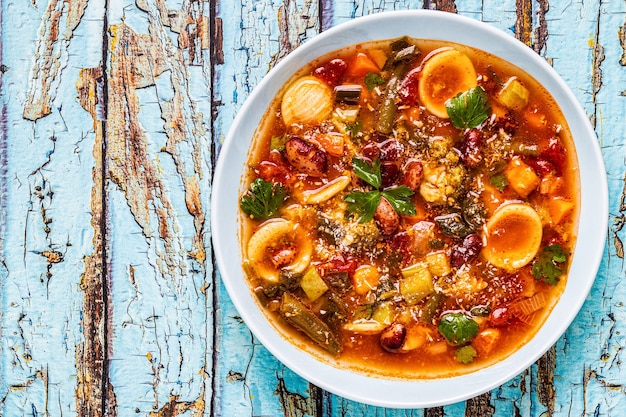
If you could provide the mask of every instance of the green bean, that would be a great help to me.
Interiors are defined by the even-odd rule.
[[[282,317],[293,326],[304,333],[319,345],[333,355],[337,355],[342,349],[340,341],[327,325],[300,301],[292,294],[285,292],[283,295],[280,310]]]
[[[424,323],[431,324],[436,312],[440,305],[443,299],[443,294],[439,292],[434,292],[429,298],[426,302],[423,309],[421,319]]]
[[[406,63],[402,62],[395,66],[391,76],[386,86],[385,92],[383,96],[380,104],[376,126],[376,130],[381,133],[388,134],[392,131],[396,117],[397,107],[397,96],[401,81],[408,67]]]

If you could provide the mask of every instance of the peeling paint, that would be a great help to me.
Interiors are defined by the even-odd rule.
[[[88,3],[88,0],[50,0],[41,19],[39,31],[41,35],[38,39],[34,59],[34,63],[31,69],[29,90],[23,112],[23,118],[34,121],[50,114],[56,86],[58,85],[64,62],[67,58],[67,48],[74,31],[80,22]],[[65,30],[62,37],[58,37],[63,21],[65,21]]]
[[[316,8],[312,8],[312,0],[306,0],[301,9],[298,9],[298,5],[295,0],[285,0],[283,6],[279,8],[278,22],[280,31],[279,38],[279,50],[277,54],[273,56],[270,63],[270,67],[274,66],[283,58],[301,44],[309,30],[315,29],[319,30],[319,21]]]
[[[619,27],[618,32],[618,36],[621,48],[622,48],[622,53],[619,61],[619,65],[626,66],[626,22],[623,26]]]

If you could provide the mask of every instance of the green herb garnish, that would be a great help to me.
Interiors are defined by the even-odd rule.
[[[381,195],[379,191],[362,192],[356,191],[349,194],[345,197],[345,201],[349,203],[347,209],[349,213],[356,214],[359,218],[361,223],[365,223],[371,220],[373,217],[380,200]]]
[[[275,216],[282,205],[286,198],[286,192],[283,185],[279,183],[268,182],[260,178],[253,181],[245,195],[241,197],[240,207],[249,217],[255,220],[264,220]]]
[[[379,190],[382,185],[382,180],[380,168],[380,161],[376,158],[370,163],[365,160],[357,158],[352,158],[353,166],[356,176],[364,181],[376,189],[371,191],[355,191],[349,194],[345,197],[345,201],[349,203],[347,208],[349,212],[358,215],[361,223],[369,222],[373,217],[381,197],[385,197],[389,202],[397,213],[404,215],[415,215],[416,210],[410,199],[414,192],[405,185],[387,188],[383,190]]]
[[[469,343],[478,334],[479,326],[472,318],[465,314],[461,313],[448,313],[443,316],[438,326],[438,330],[446,339],[449,343],[455,346],[461,346]]]
[[[384,84],[384,80],[379,74],[372,72],[368,72],[365,77],[364,79],[364,83],[366,87],[369,91],[372,91],[376,86]]]
[[[381,187],[382,183],[381,171],[380,166],[380,162],[378,159],[374,159],[371,163],[365,160],[357,158],[353,158],[352,160],[355,173],[357,177],[361,179],[373,187],[377,189]]]
[[[471,363],[477,354],[476,350],[470,345],[466,345],[456,350],[455,354],[455,358],[459,363],[467,364]]]
[[[495,187],[498,191],[503,192],[508,185],[509,183],[507,178],[505,174],[501,173],[495,175],[490,178],[490,184]]]
[[[351,138],[355,138],[361,130],[362,126],[362,124],[361,120],[358,120],[354,123],[346,124],[345,129],[348,134],[349,134]]]
[[[473,128],[478,126],[488,118],[491,107],[488,102],[488,98],[484,89],[478,86],[461,93],[450,99],[446,103],[447,112],[453,125],[458,129]]]
[[[537,257],[532,268],[532,272],[535,278],[541,280],[550,285],[557,285],[563,272],[559,264],[566,263],[567,257],[560,244],[552,244],[545,247]]]

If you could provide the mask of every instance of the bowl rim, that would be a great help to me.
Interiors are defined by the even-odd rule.
[[[211,235],[218,272],[235,307],[252,333],[272,354],[295,373],[324,390],[351,400],[372,405],[393,408],[424,408],[451,404],[482,394],[514,378],[548,351],[567,329],[581,308],[593,284],[603,256],[608,230],[608,187],[604,163],[596,135],[585,111],[560,75],[541,57],[524,44],[500,29],[475,19],[451,13],[429,10],[404,10],[378,13],[353,19],[322,32],[298,47],[272,68],[253,90],[237,114],[223,143],[214,173],[211,200]],[[238,208],[238,193],[233,193],[233,188],[240,190],[241,178],[250,142],[258,121],[283,84],[303,65],[342,47],[373,40],[397,38],[404,35],[416,38],[445,40],[481,49],[508,61],[521,68],[547,88],[559,104],[571,130],[578,156],[581,193],[578,234],[567,283],[559,301],[536,335],[514,353],[500,362],[468,374],[435,379],[404,380],[370,376],[347,369],[338,368],[295,346],[279,333],[275,325],[270,324],[244,278],[238,237],[239,231],[236,215]],[[448,30],[453,23],[457,30]]]

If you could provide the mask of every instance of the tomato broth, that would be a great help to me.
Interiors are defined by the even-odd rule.
[[[247,280],[269,317],[286,338],[333,363],[373,375],[407,378],[431,378],[468,373],[502,360],[527,343],[543,324],[563,290],[576,237],[579,201],[579,171],[571,134],[558,106],[545,88],[517,67],[481,50],[445,42],[403,38],[356,45],[337,51],[305,66],[282,88],[264,118],[252,142],[240,193],[241,244]]]

